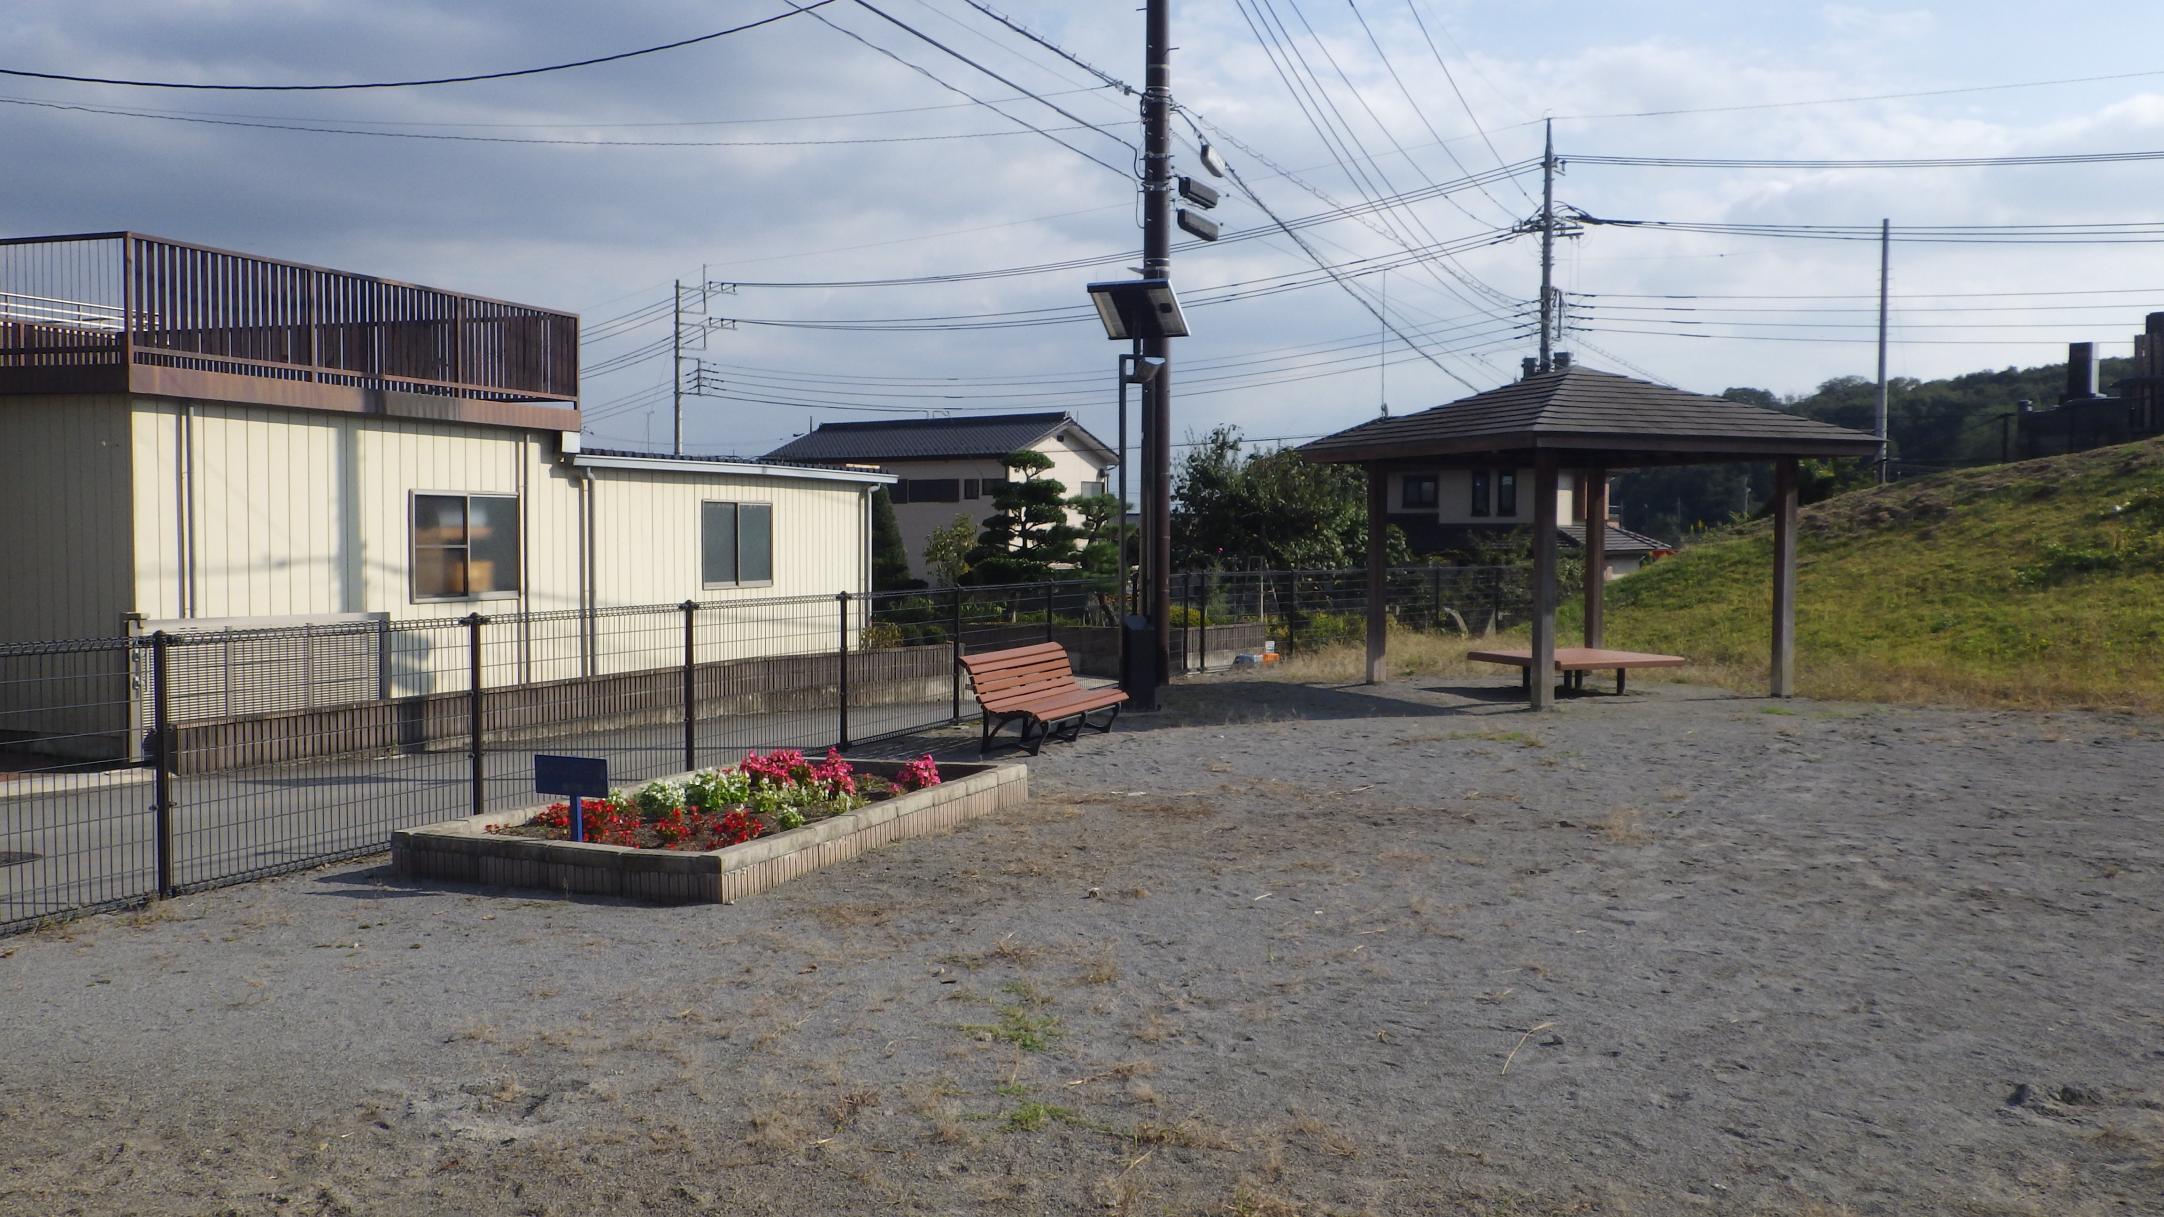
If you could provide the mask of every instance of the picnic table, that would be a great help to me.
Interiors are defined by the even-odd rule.
[[[1554,670],[1563,674],[1566,690],[1583,692],[1585,673],[1590,670],[1614,668],[1618,696],[1625,691],[1626,671],[1635,668],[1683,667],[1687,660],[1678,656],[1584,647],[1557,647],[1554,653]],[[1466,653],[1469,660],[1516,666],[1524,670],[1523,686],[1531,691],[1533,659],[1530,650],[1477,650]]]

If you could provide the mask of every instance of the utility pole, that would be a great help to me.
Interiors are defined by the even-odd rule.
[[[1541,262],[1539,355],[1538,370],[1544,373],[1552,370],[1554,323],[1553,272],[1555,227],[1554,218],[1554,176],[1556,166],[1551,119],[1546,121],[1546,134],[1543,161],[1543,194],[1541,220]]]
[[[673,282],[674,325],[672,331],[672,374],[674,433],[673,454],[680,456],[684,454],[682,368],[682,311],[683,289],[680,279]]]
[[[1882,219],[1881,246],[1881,275],[1879,299],[1876,416],[1875,434],[1878,440],[1877,459],[1877,482],[1882,485],[1888,480],[1888,382],[1887,377],[1889,274],[1890,264],[1890,219]]]
[[[1157,680],[1166,682],[1170,661],[1170,606],[1171,542],[1170,535],[1172,387],[1169,340],[1159,337],[1144,340],[1143,356],[1164,361],[1144,387],[1143,428],[1143,497],[1147,545],[1144,566],[1148,589],[1148,613],[1154,625]],[[1144,277],[1170,279],[1173,176],[1171,171],[1170,0],[1146,0],[1146,85],[1140,108],[1144,131],[1143,180]]]

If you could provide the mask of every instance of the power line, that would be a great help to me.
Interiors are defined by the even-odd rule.
[[[1781,168],[1828,169],[1878,168],[1897,169],[2026,166],[2046,166],[2153,161],[2164,159],[2164,149],[2139,151],[1932,158],[1805,159],[1664,157],[1592,154],[1572,154],[1566,158],[1572,163],[1583,164],[1674,168]]]
[[[200,125],[409,140],[516,145],[634,148],[769,147],[839,146],[953,141],[1013,136],[1026,133],[1016,130],[897,136],[899,135],[810,139],[716,140],[631,140],[458,134],[439,132],[385,130],[241,119],[223,119],[153,111],[0,96],[0,103],[36,108]],[[1040,134],[1096,128],[1072,127],[1028,128]]]
[[[930,70],[830,20],[826,15],[811,11],[830,0],[820,0],[813,4],[800,4],[798,0],[783,0],[803,12],[810,14],[815,21],[930,80],[944,89],[991,110],[1019,126],[1035,132],[1126,180],[1132,180],[1131,173],[1003,109],[949,82]],[[1049,106],[1041,96],[1009,84],[1012,88]],[[1119,140],[1124,145],[1132,149],[1132,145]]]
[[[1497,163],[1502,165],[1503,159],[1456,80],[1447,63],[1436,46],[1415,0],[1407,0],[1407,6],[1436,62],[1469,120]],[[1533,199],[1522,183],[1512,182],[1530,204]],[[1359,11],[1355,5],[1354,10],[1357,17]],[[1367,25],[1362,17],[1363,29]],[[1350,6],[1354,0],[1347,0]]]
[[[800,5],[790,0],[794,10],[736,26],[663,44],[591,58],[522,69],[422,79],[322,84],[236,84],[160,81],[85,76],[0,67],[0,75],[74,83],[175,90],[247,92],[320,92],[389,89],[457,84],[530,76],[610,63],[686,47],[759,28],[823,6],[836,0],[814,0]]]
[[[2135,221],[2082,224],[1897,226],[1891,230],[1891,240],[1912,243],[1963,244],[2135,244],[2164,242],[2164,222]],[[1581,224],[1704,234],[1826,240],[1881,240],[1880,225],[1787,224],[1625,219],[1596,217],[1573,207],[1571,216]]]

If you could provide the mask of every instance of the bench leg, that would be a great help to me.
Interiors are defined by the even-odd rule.
[[[1620,668],[1616,670],[1616,693],[1619,697],[1625,692],[1626,678],[1626,669]]]
[[[1523,669],[1521,683],[1521,689],[1529,695],[1530,695],[1532,687],[1532,669],[1529,664]]]

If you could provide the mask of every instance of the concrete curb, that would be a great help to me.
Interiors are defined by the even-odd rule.
[[[943,783],[796,829],[719,850],[693,853],[493,835],[486,830],[525,822],[543,808],[535,806],[395,831],[391,846],[393,871],[405,877],[622,897],[659,903],[730,903],[894,842],[947,832],[972,819],[1028,800],[1028,769],[1020,764],[943,763]],[[859,771],[890,778],[901,766],[896,761],[851,761]]]

